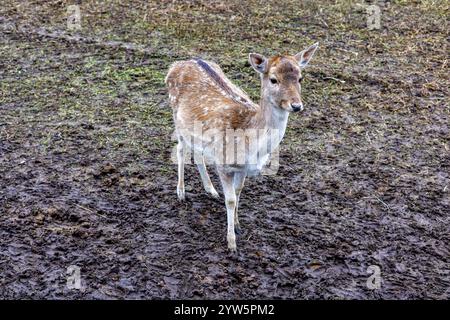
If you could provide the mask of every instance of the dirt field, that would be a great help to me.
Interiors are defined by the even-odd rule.
[[[66,11],[70,1],[3,1],[0,10],[0,298],[64,299],[239,298],[376,299],[450,298],[449,231],[450,197],[450,124],[448,52],[449,8],[448,1],[377,1],[381,10],[381,30],[367,29],[366,3],[354,1],[246,1],[130,1],[128,5],[115,1],[83,1],[81,5],[81,31],[67,31]],[[211,199],[203,190],[197,170],[192,164],[186,167],[187,201],[179,204],[176,194],[176,167],[171,161],[173,124],[164,84],[167,68],[173,61],[198,56],[218,62],[232,79],[258,101],[259,80],[246,59],[249,51],[267,54],[298,52],[318,40],[321,46],[306,72],[303,90],[306,111],[291,116],[282,146],[279,174],[248,179],[241,198],[240,212],[243,234],[238,237],[238,256],[228,255],[226,243],[226,217],[223,199]],[[77,266],[81,268],[82,290],[67,288],[67,267]],[[381,273],[381,289],[370,290],[366,285],[368,266],[379,266]],[[212,180],[220,191],[216,175]]]

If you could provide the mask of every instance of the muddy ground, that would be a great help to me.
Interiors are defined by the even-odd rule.
[[[449,8],[447,1],[381,1],[381,30],[367,29],[366,2],[346,1],[205,1],[103,2],[85,1],[81,2],[82,29],[68,31],[66,19],[67,1],[6,1],[0,11],[0,297],[42,299],[266,298],[349,299],[449,299],[450,132],[448,53]],[[199,176],[193,165],[186,166],[187,202],[179,203],[176,196],[176,167],[171,161],[173,125],[163,80],[169,64],[196,55],[219,62],[227,74],[257,101],[260,83],[246,60],[248,52],[260,52],[268,55],[283,52],[294,53],[319,40],[320,48],[306,72],[303,89],[306,111],[291,116],[282,147],[279,172],[273,176],[262,176],[248,180],[239,204],[243,234],[238,237],[238,256],[229,256],[226,246],[226,218],[223,199],[214,200],[204,193]],[[379,266],[381,273],[381,288],[372,290],[366,286],[368,266]],[[77,265],[81,270],[81,290],[67,287],[68,267]],[[216,175],[212,182],[220,189]]]

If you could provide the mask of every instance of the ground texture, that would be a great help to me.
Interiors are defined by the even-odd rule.
[[[449,298],[450,131],[448,52],[449,8],[447,1],[381,1],[381,30],[367,29],[366,3],[354,1],[140,1],[82,1],[82,28],[78,31],[67,30],[66,14],[69,1],[5,1],[0,8],[0,298],[131,298],[279,298],[376,299]],[[187,166],[187,202],[179,203],[176,196],[176,168],[170,160],[174,143],[172,138],[173,126],[164,83],[165,74],[171,62],[197,55],[215,61],[257,101],[259,89],[258,78],[247,63],[247,52],[273,53],[294,53],[319,40],[321,46],[306,73],[303,89],[306,112],[292,116],[282,145],[279,174],[249,179],[242,194],[240,211],[243,233],[238,239],[238,256],[229,255],[226,248],[226,218],[223,199],[215,200],[204,193],[195,166]],[[77,290],[66,287],[68,266],[81,267],[82,289]],[[381,269],[381,289],[371,291],[366,285],[368,267],[374,265]]]

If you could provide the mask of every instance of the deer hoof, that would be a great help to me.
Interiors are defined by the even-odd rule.
[[[237,253],[237,248],[235,247],[231,247],[229,246],[228,248],[230,253],[234,255],[235,254]]]
[[[217,191],[213,188],[208,191],[211,195],[212,197],[218,199],[220,197]]]
[[[232,236],[229,235],[227,238],[228,245],[228,249],[233,253],[237,252],[237,249],[235,237],[234,235]]]
[[[184,201],[185,199],[185,193],[184,189],[178,188],[177,187],[177,192],[178,198],[180,201]]]

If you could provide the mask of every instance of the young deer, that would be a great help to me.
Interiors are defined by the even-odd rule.
[[[276,56],[268,58],[254,52],[249,55],[250,64],[261,76],[261,99],[259,105],[252,102],[246,93],[233,84],[224,74],[217,64],[199,59],[176,62],[170,68],[166,78],[178,141],[177,149],[178,171],[178,180],[177,193],[180,200],[185,199],[184,180],[184,161],[187,150],[193,151],[195,159],[205,190],[215,197],[219,196],[211,182],[205,166],[205,157],[215,165],[223,188],[227,213],[227,236],[228,248],[232,251],[236,251],[235,229],[239,231],[238,208],[239,198],[246,177],[259,172],[274,149],[278,147],[284,135],[289,113],[304,110],[300,94],[302,77],[301,71],[308,63],[318,47],[317,43],[295,55]],[[243,160],[238,163],[226,161],[231,156],[235,160],[235,145],[245,145],[239,154]],[[247,132],[253,132],[258,131],[257,143],[247,147],[251,141]],[[246,132],[244,136],[230,135],[230,131]],[[208,136],[204,132],[214,132]],[[217,147],[223,145],[218,153]],[[249,161],[256,157],[256,161]]]

